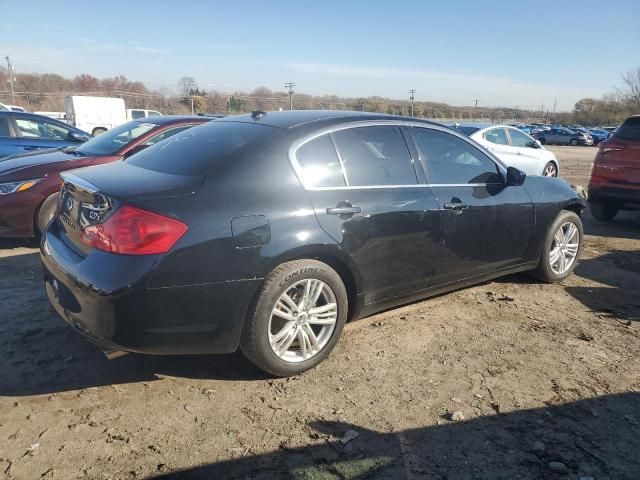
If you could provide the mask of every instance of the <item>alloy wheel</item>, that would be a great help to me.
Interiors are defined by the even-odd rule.
[[[328,343],[335,329],[338,316],[338,308],[335,294],[327,284],[317,279],[305,279],[295,283],[284,292],[280,296],[273,307],[269,321],[269,343],[274,353],[280,358],[288,362],[296,363],[308,360],[318,354]]]
[[[580,235],[578,227],[572,222],[564,222],[554,235],[553,240],[549,254],[549,261],[551,269],[556,275],[561,275],[567,272],[572,266],[576,260],[577,255],[580,243]]]
[[[547,177],[557,177],[557,170],[555,164],[551,162],[549,162],[545,168],[543,175]]]

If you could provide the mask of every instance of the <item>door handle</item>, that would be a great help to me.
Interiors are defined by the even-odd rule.
[[[338,207],[329,208],[325,209],[327,214],[342,215],[352,215],[361,212],[361,208],[352,206],[336,206]]]
[[[26,146],[25,145],[24,150],[28,151],[32,150],[36,150],[40,148],[41,147],[33,146]]]
[[[460,211],[466,209],[470,205],[461,203],[455,202],[457,203],[446,203],[442,206],[446,209]]]

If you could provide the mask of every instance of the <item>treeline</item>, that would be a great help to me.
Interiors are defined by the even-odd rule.
[[[160,111],[166,114],[195,112],[232,114],[261,110],[289,109],[289,94],[284,91],[273,91],[265,87],[259,87],[249,92],[235,92],[231,94],[214,90],[200,89],[193,77],[182,77],[176,83],[176,89],[163,88],[150,91],[142,81],[131,81],[122,75],[100,79],[89,74],[78,75],[71,79],[55,74],[17,74],[14,84],[15,103],[34,111],[64,111],[64,97],[71,94],[123,97],[128,108],[147,108]],[[591,125],[616,125],[629,115],[640,112],[640,67],[622,76],[623,87],[600,99],[586,98],[577,102],[572,112],[553,113],[546,111],[526,110],[508,107],[454,106],[438,102],[415,102],[413,106],[414,117],[442,120],[478,120],[509,123],[524,122],[572,122]],[[294,109],[313,109],[356,110],[403,115],[411,115],[411,103],[407,100],[399,100],[375,96],[371,97],[346,98],[333,95],[317,96],[295,93],[293,99]],[[13,104],[9,90],[1,90],[0,102]],[[0,86],[8,85],[6,70],[0,67]]]

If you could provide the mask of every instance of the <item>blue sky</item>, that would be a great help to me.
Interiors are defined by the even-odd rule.
[[[471,105],[474,99],[487,106],[551,107],[556,97],[559,110],[571,109],[575,101],[586,96],[598,97],[621,85],[620,74],[640,64],[640,0],[528,1],[338,1],[328,0],[302,1],[165,2],[157,1],[61,2],[0,0],[0,54],[10,54],[19,72],[53,72],[68,76],[86,72],[101,77],[123,74],[133,80],[143,80],[150,88],[175,88],[177,78],[186,75],[193,76],[202,88],[227,91],[250,90],[260,85],[282,91],[284,82],[296,81],[298,90],[305,93],[406,98],[408,90],[415,87],[417,100],[442,101],[457,105]]]

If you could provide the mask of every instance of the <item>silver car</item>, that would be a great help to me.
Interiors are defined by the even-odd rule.
[[[543,145],[547,144],[570,145],[574,146],[581,145],[593,145],[593,138],[587,133],[576,131],[566,128],[553,128],[553,129],[539,133],[533,136]]]

